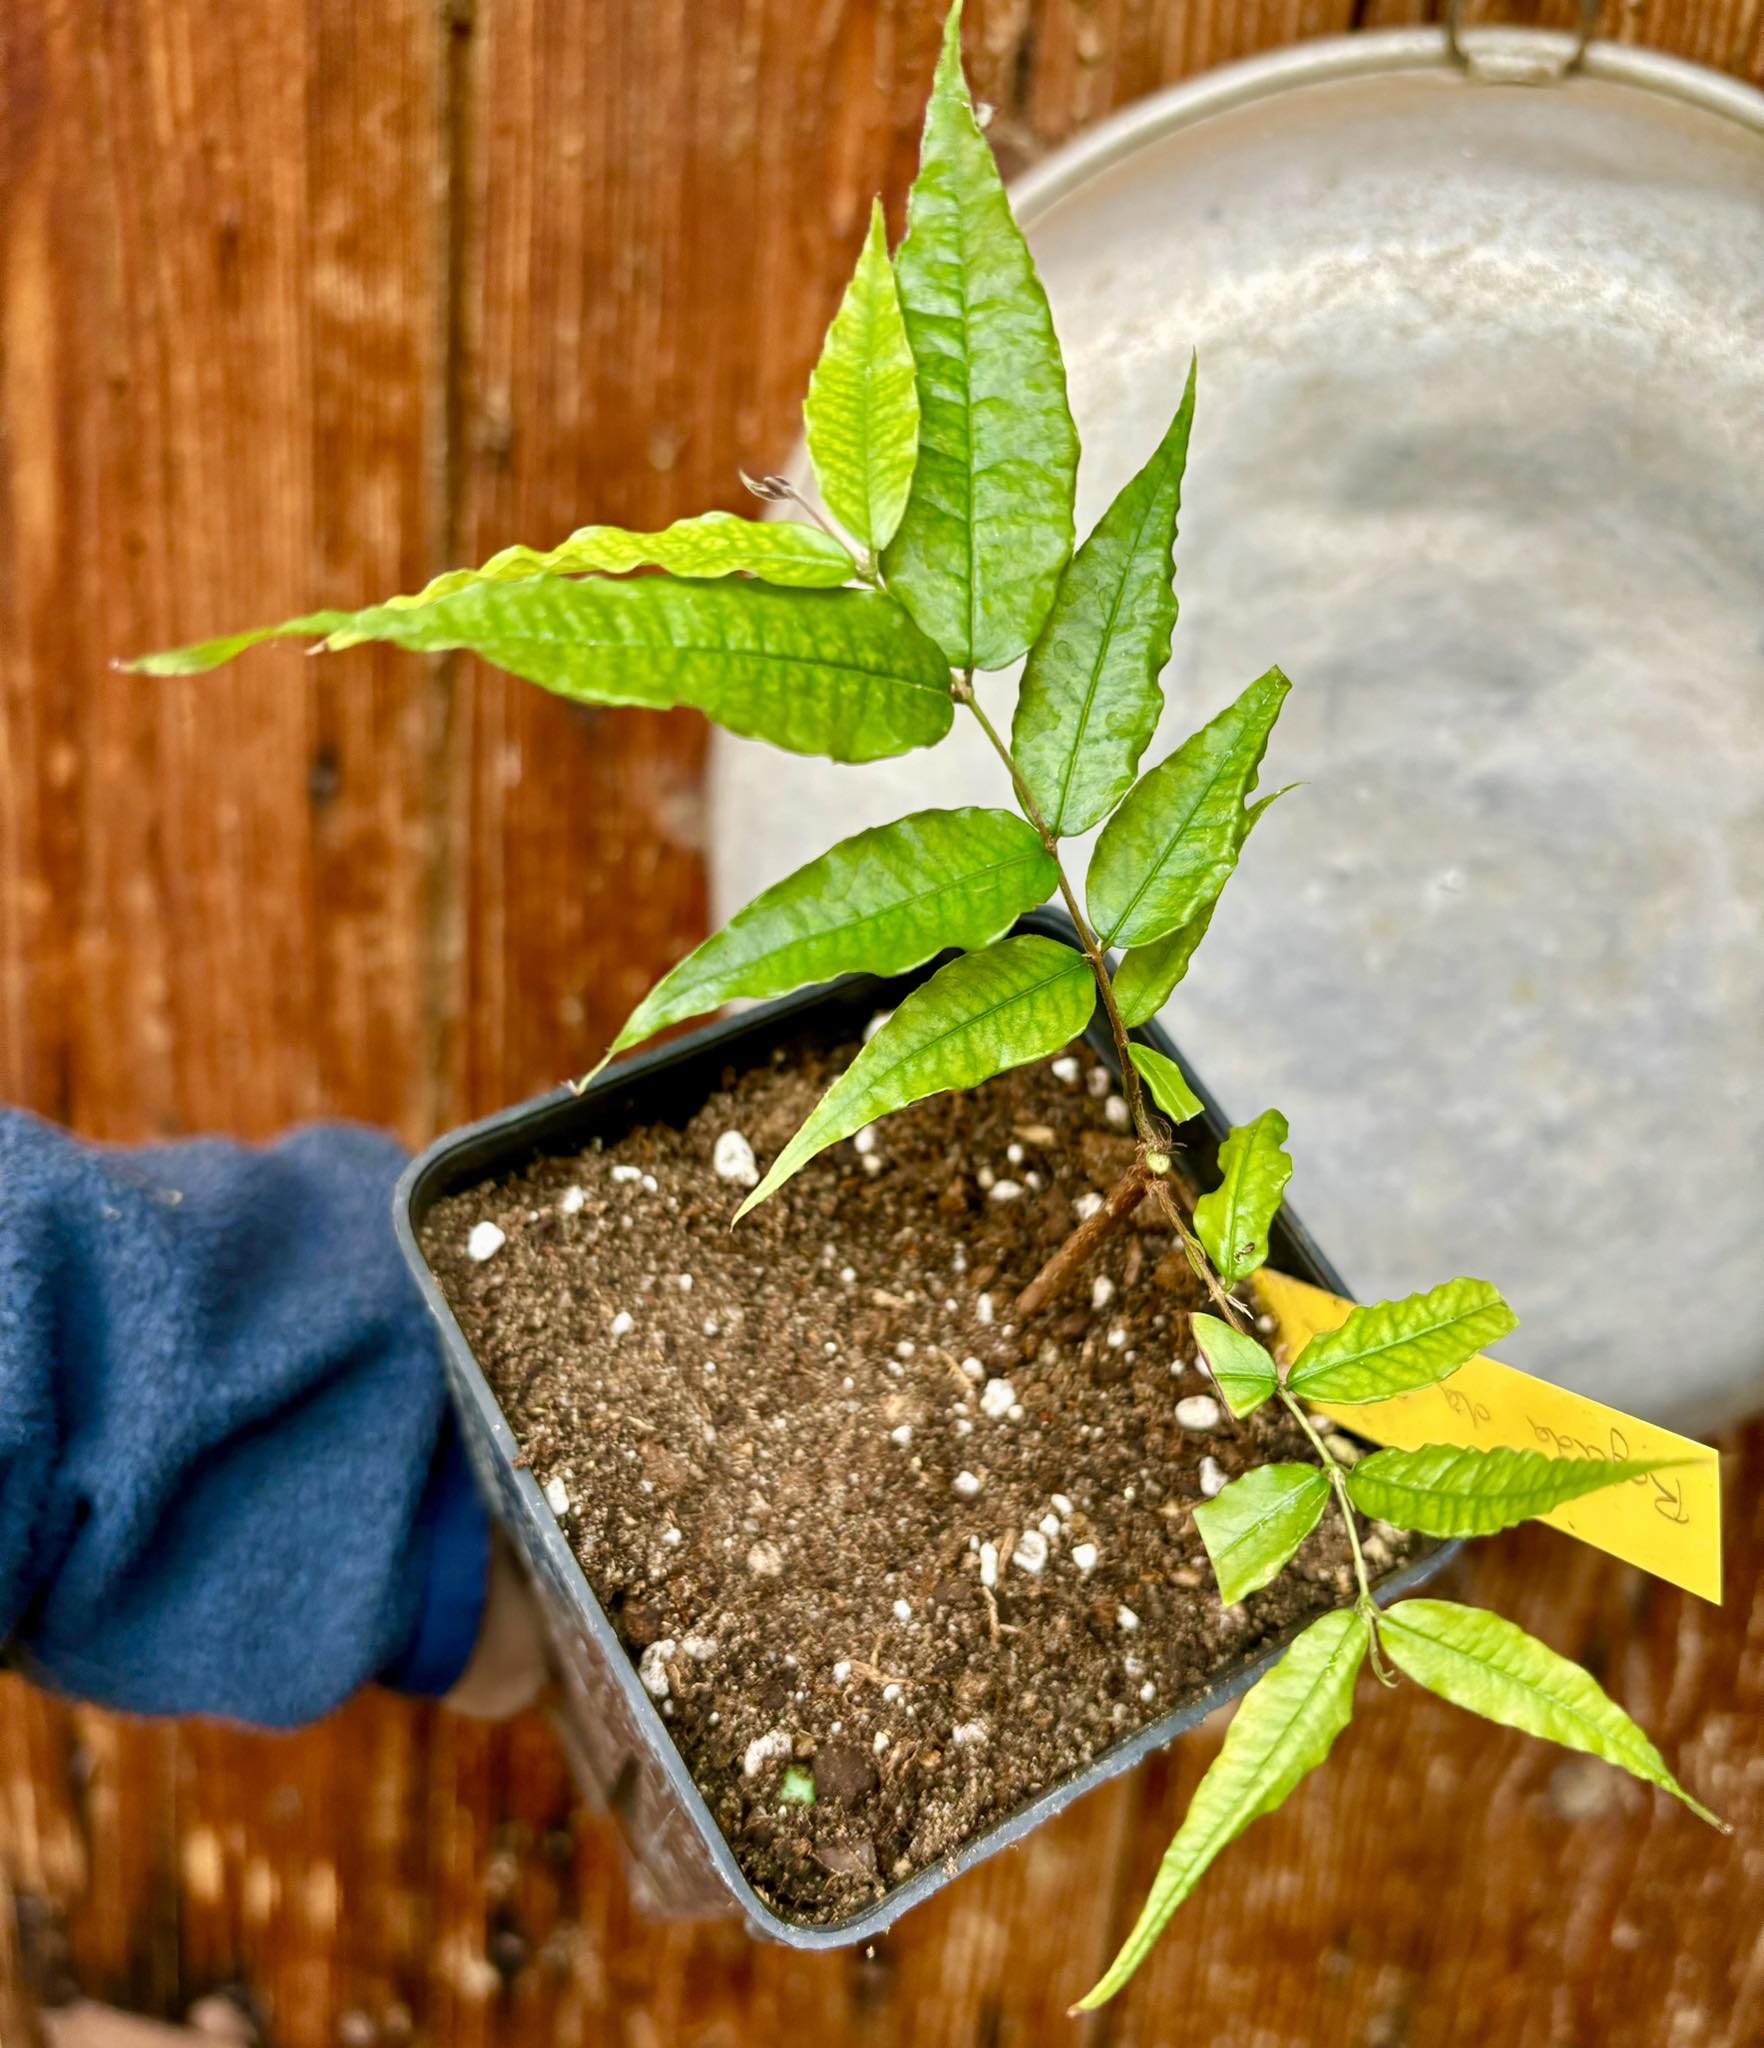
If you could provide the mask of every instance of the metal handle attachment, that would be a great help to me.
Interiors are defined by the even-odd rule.
[[[1484,51],[1467,46],[1462,35],[1463,0],[1448,0],[1444,22],[1448,57],[1473,80],[1514,84],[1548,84],[1561,82],[1580,68],[1594,33],[1600,9],[1600,0],[1578,0],[1578,32],[1566,56],[1538,49],[1540,39],[1529,34],[1496,43]]]

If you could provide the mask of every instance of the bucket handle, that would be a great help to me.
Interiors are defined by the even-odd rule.
[[[1599,13],[1599,0],[1578,0],[1578,30],[1566,57],[1540,51],[1532,35],[1482,52],[1467,44],[1462,33],[1463,0],[1448,0],[1444,22],[1448,57],[1473,81],[1515,84],[1555,84],[1569,78],[1581,67],[1593,36]]]

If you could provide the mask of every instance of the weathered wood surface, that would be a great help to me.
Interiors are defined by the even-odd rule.
[[[936,0],[224,0],[35,0],[0,12],[0,1095],[112,1139],[217,1127],[258,1135],[320,1111],[389,1121],[413,1140],[582,1065],[643,981],[687,946],[702,922],[700,735],[688,718],[582,714],[474,667],[362,652],[319,666],[284,648],[211,680],[143,685],[105,672],[112,654],[312,604],[363,599],[517,536],[541,541],[588,515],[651,522],[733,498],[733,466],[775,464],[872,188],[902,196],[936,33]],[[60,1704],[0,1683],[0,1858],[36,1983],[171,2016],[217,1985],[240,1985],[287,2048],[376,2043],[1029,2043],[1067,2037],[1060,2008],[1104,1959],[1209,1753],[1207,1738],[1095,1798],[862,1953],[810,1959],[752,1945],[731,1927],[655,1928],[633,1919],[604,1826],[578,1811],[543,1723],[485,1732],[379,1697],[294,1740],[138,1725]],[[1224,1865],[1127,1999],[1071,2038],[1137,2043],[1742,2045],[1764,2038],[1764,1610],[1763,1433],[1730,1460],[1730,1601],[1720,1615],[1539,1532],[1483,1549],[1465,1587],[1595,1664],[1741,1834],[1724,1845],[1652,1795],[1413,1696],[1374,1700],[1329,1772]],[[1002,149],[1019,162],[1159,83],[1301,36],[1419,18],[1406,0],[971,0],[970,44]],[[1607,13],[1607,30],[1764,82],[1764,10],[1756,0],[1645,0]],[[0,2027],[14,2040],[19,1985],[0,1937]]]

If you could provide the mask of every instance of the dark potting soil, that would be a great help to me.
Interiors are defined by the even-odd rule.
[[[1192,1694],[1216,1669],[1352,1590],[1345,1540],[1331,1514],[1276,1583],[1229,1609],[1221,1604],[1190,1510],[1245,1464],[1308,1456],[1302,1433],[1270,1407],[1240,1426],[1225,1417],[1194,1357],[1187,1316],[1202,1296],[1154,1203],[1108,1240],[1069,1292],[1025,1324],[1013,1298],[1134,1156],[1109,1075],[1085,1049],[913,1107],[827,1152],[732,1232],[728,1221],[743,1188],[715,1172],[718,1139],[739,1132],[764,1170],[853,1051],[804,1045],[724,1084],[683,1128],[657,1123],[442,1200],[426,1220],[423,1246],[545,1492],[745,1872],[776,1907],[803,1920],[843,1918]],[[1367,1543],[1375,1570],[1394,1563],[1408,1540],[1380,1530]]]

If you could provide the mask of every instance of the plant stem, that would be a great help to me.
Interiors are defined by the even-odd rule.
[[[1348,1493],[1344,1468],[1336,1459],[1323,1435],[1317,1431],[1300,1403],[1282,1383],[1277,1390],[1280,1400],[1307,1437],[1331,1485],[1348,1537],[1358,1592],[1356,1605],[1372,1624],[1372,1661],[1376,1676],[1387,1686],[1395,1683],[1380,1661],[1376,1623],[1378,1612],[1358,1534],[1356,1514]]]
[[[1249,1334],[1245,1318],[1215,1272],[1203,1246],[1194,1234],[1173,1194],[1163,1180],[1159,1179],[1154,1184],[1158,1198],[1168,1220],[1180,1239],[1191,1268],[1206,1287],[1211,1298],[1229,1325],[1244,1334]]]
[[[1144,1091],[1132,1059],[1128,1028],[1122,1018],[1103,949],[1079,904],[1060,857],[1059,842],[1046,821],[1012,753],[983,708],[973,688],[971,672],[962,672],[951,681],[955,698],[970,709],[1009,774],[1020,805],[1056,867],[1059,889],[1098,987],[1119,1057],[1123,1093],[1142,1150],[1166,1151],[1168,1136],[1153,1124],[1145,1105]]]
[[[1020,1317],[1032,1316],[1059,1294],[1099,1244],[1135,1210],[1153,1183],[1153,1177],[1138,1162],[1118,1181],[1101,1206],[1070,1233],[1016,1299],[1015,1310]]]

